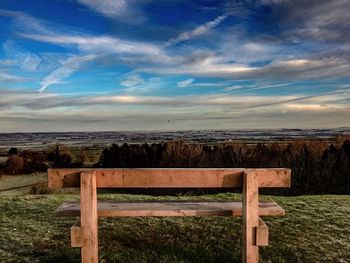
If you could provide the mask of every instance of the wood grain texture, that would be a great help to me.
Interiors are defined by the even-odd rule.
[[[83,263],[98,263],[98,227],[97,204],[97,197],[96,180],[96,176],[94,171],[85,171],[81,173],[81,198],[80,202],[81,210],[80,209],[81,226],[83,233],[83,245],[81,248],[81,255]]]
[[[83,239],[83,234],[82,229],[80,225],[80,221],[79,221],[72,226],[70,230],[71,230],[71,247],[82,247],[83,245],[84,240]],[[80,210],[79,213],[80,215]]]
[[[138,216],[142,217],[149,216],[242,216],[242,202],[220,201],[98,201],[98,217],[121,217]],[[282,216],[286,213],[278,204],[273,201],[266,201],[264,202],[259,202],[259,216]],[[73,201],[71,202],[64,202],[55,212],[56,216],[80,216],[80,206],[79,202]]]
[[[268,246],[269,240],[269,229],[265,222],[259,217],[259,225],[260,226],[256,227],[256,246]]]
[[[48,186],[51,188],[76,187],[80,187],[80,172],[89,171],[95,171],[96,175],[96,184],[98,188],[237,188],[243,186],[243,172],[255,171],[259,178],[259,187],[290,187],[291,177],[291,173],[290,169],[282,168],[251,169],[237,168],[129,168],[112,168],[108,169],[48,169]]]
[[[244,173],[243,184],[243,206],[242,213],[243,223],[242,258],[242,263],[258,263],[259,259],[259,248],[256,244],[256,228],[259,224],[259,219],[258,206],[259,202],[258,197],[259,193],[258,192],[259,187],[258,174],[254,171],[249,171]]]

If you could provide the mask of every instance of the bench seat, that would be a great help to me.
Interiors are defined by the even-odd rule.
[[[242,216],[242,202],[222,201],[173,201],[168,200],[164,201],[98,201],[98,217],[118,217],[138,216],[142,217],[151,216],[231,216]],[[281,216],[285,215],[285,211],[275,201],[260,201],[258,210],[259,216]],[[60,205],[55,212],[56,216],[80,216],[80,201],[68,201]]]

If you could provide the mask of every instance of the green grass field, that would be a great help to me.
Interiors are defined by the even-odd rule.
[[[1,176],[0,181],[0,191],[4,191],[4,190],[23,186],[35,184],[40,183],[47,182],[47,173],[32,173],[34,174],[22,175],[5,175]]]
[[[212,217],[188,218],[111,218],[99,220],[99,230],[100,262],[241,262],[240,242],[241,232],[241,218]],[[270,228],[270,246],[261,249],[260,254],[263,262],[350,262],[350,196],[340,196],[327,195],[323,196],[279,197],[263,196],[263,199],[273,199],[282,205],[288,214],[284,217],[265,218]],[[54,216],[54,210],[62,202],[66,200],[78,199],[77,195],[62,194],[42,195],[0,195],[0,262],[80,262],[80,251],[76,248],[69,248],[69,228],[77,220],[74,218],[59,218]],[[98,198],[123,200],[140,199],[211,199],[236,200],[242,197],[238,194],[222,194],[198,196],[166,197],[159,197],[113,194],[101,194]]]

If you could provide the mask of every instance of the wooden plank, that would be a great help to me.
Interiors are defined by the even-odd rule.
[[[230,188],[243,186],[243,172],[247,171],[255,171],[259,178],[259,187],[290,187],[291,173],[290,169],[283,168],[257,169],[231,168],[140,168],[117,168],[113,169],[93,169],[96,172],[97,188]],[[79,187],[79,176],[81,171],[91,171],[91,169],[48,169],[48,186],[51,188],[74,187]]]
[[[243,263],[258,263],[259,259],[259,248],[256,244],[256,228],[259,224],[258,202],[258,193],[259,185],[258,178],[259,180],[258,174],[254,171],[249,171],[244,173],[243,186],[243,212],[242,216],[243,220],[243,231],[242,254],[242,259]]]
[[[81,248],[81,255],[83,263],[98,263],[98,231],[97,200],[96,177],[94,171],[85,171],[81,173],[81,197],[80,204],[81,208],[80,215],[81,221],[81,225],[83,232],[83,245]]]
[[[80,221],[79,221],[72,226],[70,230],[71,230],[71,247],[82,247],[83,245],[83,234],[82,229],[80,225]],[[80,215],[80,210],[79,213]]]
[[[265,222],[259,217],[259,225],[260,226],[256,227],[256,246],[268,246],[269,242],[269,229]]]
[[[242,216],[242,202],[222,201],[172,201],[168,200],[166,201],[98,201],[98,217],[118,217],[139,216],[143,217],[148,216]],[[286,213],[278,204],[273,201],[261,201],[259,204],[259,216],[282,216]],[[73,201],[71,202],[64,202],[55,212],[56,216],[80,216],[80,206],[79,202]]]

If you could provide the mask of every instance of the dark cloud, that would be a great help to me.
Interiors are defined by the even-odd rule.
[[[283,37],[292,41],[303,41],[307,40],[320,41],[328,41],[338,43],[346,43],[349,41],[350,37],[348,33],[350,28],[350,1],[344,0],[310,0],[306,1],[302,0],[268,0],[263,2],[272,9],[269,15],[278,26]]]

